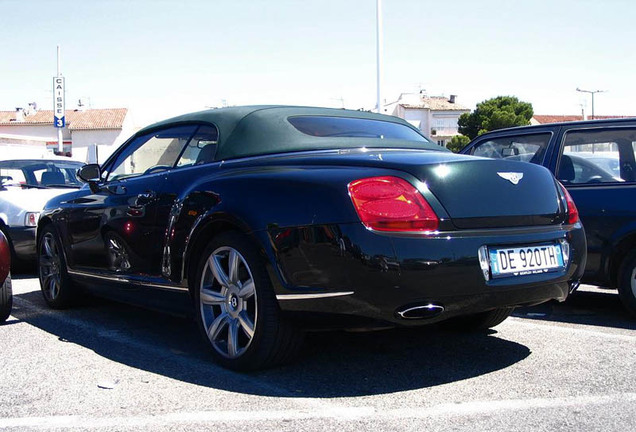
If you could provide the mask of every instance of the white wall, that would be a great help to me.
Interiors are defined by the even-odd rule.
[[[62,129],[64,141],[72,141],[72,159],[84,162],[88,162],[88,147],[93,144],[97,145],[98,151],[98,162],[103,163],[107,158],[113,152],[136,131],[130,118],[132,116],[126,116],[121,130],[117,129],[97,130],[70,130],[66,128]],[[26,157],[41,157],[47,154],[46,142],[57,141],[57,129],[50,125],[31,125],[22,124],[16,125],[0,126],[0,158],[19,156],[20,148],[24,148]]]
[[[420,129],[426,136],[430,135],[429,121],[428,116],[429,110],[409,109],[404,109],[403,118],[407,121]]]
[[[459,116],[464,112],[456,111],[435,111],[432,115],[430,128],[436,129],[437,135],[448,136],[453,136],[458,134],[458,122]]]
[[[88,147],[93,144],[97,145],[98,153],[98,163],[102,163],[125,141],[137,131],[134,126],[130,116],[126,116],[121,130],[72,130],[73,154],[73,159],[88,162]]]
[[[38,139],[44,142],[47,141],[57,141],[57,129],[50,125],[27,125],[23,124],[21,125],[16,125],[0,126],[0,136],[4,135],[21,136],[28,140],[30,138]],[[71,136],[70,132],[67,128],[63,128],[63,140],[70,140]]]

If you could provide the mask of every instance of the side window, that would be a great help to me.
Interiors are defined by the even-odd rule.
[[[538,164],[542,164],[545,157],[547,147],[551,137],[551,133],[536,134],[512,136],[501,137],[481,142],[474,146],[470,151],[471,155],[493,158],[502,158],[530,162]]]
[[[632,182],[636,180],[635,172],[636,166],[635,158],[636,140],[636,129],[596,129],[594,130],[570,131],[565,134],[557,171],[557,178],[565,184],[588,184],[626,182]]]
[[[164,171],[172,168],[183,149],[189,141],[196,129],[196,124],[171,128],[140,136],[129,143],[124,151],[120,154],[112,165],[106,168],[105,178],[110,181]]]
[[[177,162],[177,167],[183,167],[213,162],[215,156],[218,139],[218,132],[215,126],[200,126],[184,150]]]
[[[22,170],[18,169],[10,168],[0,168],[0,178],[4,183],[9,184],[24,184],[28,182]]]

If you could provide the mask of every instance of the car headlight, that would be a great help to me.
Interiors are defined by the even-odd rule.
[[[37,225],[37,223],[39,219],[40,213],[38,212],[27,212],[25,215],[25,226],[32,227],[38,226]]]

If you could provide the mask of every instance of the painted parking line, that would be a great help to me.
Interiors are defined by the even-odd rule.
[[[328,419],[339,421],[376,421],[400,419],[424,419],[440,417],[460,417],[532,410],[610,405],[636,402],[636,393],[625,393],[621,394],[571,397],[503,400],[442,404],[428,408],[422,407],[394,409],[390,410],[370,407],[339,407],[327,402],[324,407],[314,407],[310,409],[244,411],[208,411],[167,413],[154,415],[101,417],[80,415],[76,416],[25,417],[0,419],[0,428],[72,428],[76,427],[105,428],[163,426],[174,424],[204,423],[208,424],[232,422],[231,424],[270,421],[315,420]]]
[[[579,326],[575,327],[570,327],[562,325],[557,325],[556,323],[550,324],[542,322],[533,321],[528,319],[517,317],[510,317],[505,321],[518,325],[537,328],[566,333],[609,339],[613,339],[630,342],[636,342],[636,334],[622,334],[593,330]]]

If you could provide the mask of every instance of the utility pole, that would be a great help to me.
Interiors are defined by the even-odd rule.
[[[597,93],[606,92],[606,90],[592,90],[594,91],[588,90],[584,90],[576,87],[576,91],[591,94],[591,119],[594,119],[594,94]]]
[[[383,110],[382,93],[382,78],[383,72],[382,67],[383,57],[383,47],[382,41],[383,37],[382,28],[382,0],[376,0],[376,50],[377,72],[377,112],[381,114]]]

